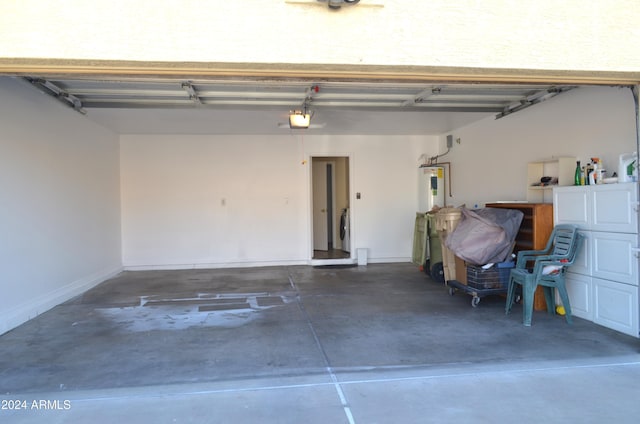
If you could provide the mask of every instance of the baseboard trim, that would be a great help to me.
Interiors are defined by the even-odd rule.
[[[138,271],[161,270],[177,270],[200,269],[238,268],[270,267],[279,266],[285,266],[308,265],[308,260],[293,260],[291,261],[263,261],[241,262],[202,263],[188,264],[155,264],[157,265],[143,264],[139,265],[125,264],[123,269],[126,271]]]
[[[5,311],[0,312],[0,335],[5,333],[30,320],[56,306],[92,288],[106,280],[115,276],[124,270],[122,266],[118,266],[95,273],[72,282],[52,291],[42,294],[31,300]]]
[[[367,259],[368,263],[403,263],[412,262],[411,258],[409,257],[394,257],[374,258],[368,257]]]
[[[356,264],[357,260],[354,258],[343,258],[339,259],[313,259],[309,261],[309,264],[313,266],[336,265],[347,265]]]
[[[162,271],[198,269],[240,268],[287,266],[309,265],[313,266],[326,265],[336,265],[353,264],[357,263],[357,258],[346,258],[342,259],[321,259],[301,260],[279,261],[263,261],[241,262],[224,262],[181,264],[125,264],[122,270],[129,271],[151,271],[155,270]],[[411,258],[407,257],[398,257],[374,258],[368,257],[368,263],[400,263],[411,262]]]

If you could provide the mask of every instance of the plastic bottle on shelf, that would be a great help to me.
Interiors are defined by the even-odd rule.
[[[598,171],[597,180],[597,184],[603,184],[604,181],[606,177],[606,171],[604,168],[600,168]]]
[[[628,182],[637,180],[636,161],[637,154],[635,152],[631,153],[626,153],[622,154],[619,158],[618,173],[618,182]]]
[[[589,183],[590,185],[594,185],[597,183],[596,178],[596,177],[598,170],[598,166],[597,162],[594,162],[593,164],[593,168],[589,175]]]

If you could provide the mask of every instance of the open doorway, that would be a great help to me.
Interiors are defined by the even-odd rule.
[[[351,223],[349,181],[349,158],[341,156],[332,156],[330,157],[311,157],[312,216],[313,260],[319,260],[345,259],[351,257]]]

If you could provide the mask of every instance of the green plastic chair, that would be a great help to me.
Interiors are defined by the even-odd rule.
[[[565,284],[565,275],[567,267],[573,264],[582,244],[584,236],[577,231],[577,227],[573,225],[555,225],[544,250],[530,250],[518,252],[516,267],[511,270],[507,294],[505,313],[510,313],[514,302],[516,285],[522,286],[523,313],[523,322],[524,326],[530,326],[532,318],[534,294],[538,285],[544,286],[544,292],[548,313],[555,314],[555,302],[554,289],[557,289],[563,304],[567,323],[572,324],[570,304]],[[533,269],[527,268],[528,262],[534,262]]]

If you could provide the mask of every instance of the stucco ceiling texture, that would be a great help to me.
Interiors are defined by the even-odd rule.
[[[509,1],[505,0],[416,1],[394,0],[363,0],[357,5],[331,10],[324,3],[294,4],[285,0],[254,0],[205,2],[198,0],[138,0],[134,2],[121,0],[68,0],[64,2],[44,2],[40,0],[9,0],[0,3],[0,51],[5,58],[51,58],[88,60],[185,61],[221,63],[284,63],[458,67],[640,72],[640,55],[634,54],[640,44],[640,3],[636,0],[564,0]],[[368,3],[384,7],[366,7]]]

